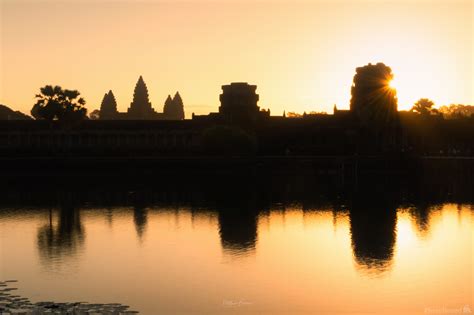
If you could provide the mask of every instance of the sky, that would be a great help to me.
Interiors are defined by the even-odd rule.
[[[331,112],[335,103],[339,109],[349,108],[350,89],[356,68],[371,63],[383,62],[393,69],[400,109],[408,109],[421,97],[431,98],[437,106],[454,103],[474,104],[474,0],[401,0],[395,1],[373,0],[186,0],[163,1],[157,0],[0,0],[0,103],[29,114],[40,87],[49,84],[80,90],[89,111],[99,108],[104,93],[111,89],[116,96],[119,111],[126,111],[130,104],[137,79],[142,74],[148,87],[151,104],[160,113],[167,95],[179,91],[184,101],[186,117],[217,111],[222,85],[234,82],[246,82],[257,85],[261,108],[270,109],[272,115],[281,115],[285,112]]]

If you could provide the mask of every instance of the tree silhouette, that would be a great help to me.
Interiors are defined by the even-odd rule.
[[[410,111],[418,113],[422,115],[429,115],[438,113],[438,110],[431,108],[434,106],[434,102],[426,98],[421,98],[421,99],[417,101],[411,109]]]
[[[84,106],[86,102],[82,97],[79,97],[80,93],[76,90],[63,89],[59,86],[46,85],[45,87],[40,88],[40,93],[35,96],[37,100],[31,111],[32,116],[37,119],[51,120],[72,121],[87,119],[87,110]]]
[[[82,223],[80,210],[73,205],[67,202],[60,206],[58,217],[58,222],[55,224],[53,223],[51,209],[49,223],[38,229],[37,238],[38,247],[40,254],[40,258],[47,263],[53,262],[59,258],[67,256],[74,256],[83,245],[86,236],[84,227]]]
[[[303,115],[295,112],[288,112],[287,114],[286,112],[286,117],[291,118],[302,118]]]
[[[100,118],[100,110],[97,110],[97,109],[93,111],[89,114],[89,118],[92,120],[99,120]]]
[[[444,117],[448,119],[464,118],[469,117],[474,117],[474,106],[472,105],[455,104],[451,104],[448,106],[445,105],[440,107],[438,111],[443,114]]]

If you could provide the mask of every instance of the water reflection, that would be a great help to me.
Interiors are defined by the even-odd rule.
[[[212,196],[215,201],[215,205],[213,210],[217,212],[219,233],[222,248],[224,252],[235,256],[252,254],[255,250],[258,237],[257,232],[257,226],[258,222],[257,218],[262,206],[259,202],[258,189],[255,182],[250,182],[241,177],[234,177],[226,181],[224,185],[214,185]]]
[[[431,206],[418,210],[379,200],[368,203],[362,200],[316,208],[304,203],[280,204],[253,202],[219,203],[195,205],[145,202],[132,206],[135,201],[106,209],[89,204],[63,204],[58,210],[39,209],[34,217],[27,208],[10,211],[8,222],[1,227],[14,232],[13,225],[25,218],[24,226],[36,232],[32,234],[39,250],[28,251],[28,242],[23,246],[21,255],[14,252],[4,258],[5,275],[25,275],[32,278],[31,285],[25,278],[21,282],[31,286],[33,293],[39,282],[45,289],[42,299],[69,299],[57,293],[64,289],[78,299],[90,301],[100,291],[102,296],[96,300],[112,302],[116,299],[126,302],[146,314],[187,313],[176,301],[184,297],[188,303],[187,310],[203,308],[199,314],[223,314],[222,309],[213,310],[213,301],[205,300],[209,295],[218,301],[235,296],[262,305],[273,314],[290,304],[292,310],[300,304],[307,309],[318,309],[322,302],[326,309],[337,309],[337,305],[323,299],[314,302],[314,292],[319,296],[342,296],[347,301],[360,300],[362,305],[372,305],[366,297],[410,291],[410,310],[422,309],[420,294],[430,294],[431,279],[452,287],[459,286],[470,265],[462,262],[470,253],[470,231],[466,232],[468,207],[444,206],[442,212]],[[419,238],[415,215],[419,211],[428,218],[424,227],[432,237]],[[464,294],[459,297],[437,297],[457,303],[470,303]],[[301,292],[299,296],[286,297],[280,292]],[[109,227],[107,217],[113,217],[114,225]],[[140,284],[140,296],[135,295],[137,288],[134,283]],[[361,308],[357,303],[348,302],[350,307]],[[254,306],[249,306],[238,314],[244,314]],[[275,301],[274,295],[282,296],[283,301]],[[458,292],[468,292],[465,284]],[[35,272],[38,262],[42,272]],[[434,299],[433,292],[426,300]],[[370,313],[366,308],[359,313]],[[62,271],[60,277],[56,276],[58,270]],[[445,265],[454,270],[448,272]],[[20,272],[12,272],[16,267]]]
[[[57,213],[57,222],[54,222],[55,220],[53,211],[50,208],[48,215],[48,222],[39,228],[37,234],[37,244],[41,258],[45,261],[59,261],[66,256],[72,256],[76,254],[84,244],[85,232],[81,219],[81,211],[71,203],[68,202],[61,205]]]
[[[257,239],[257,212],[252,209],[233,208],[229,207],[230,208],[219,209],[218,214],[219,233],[223,250],[237,255],[249,253],[255,250]]]
[[[384,272],[389,270],[391,266],[393,257],[393,253],[396,240],[396,232],[397,216],[395,206],[383,201],[373,202],[378,199],[374,199],[363,202],[359,200],[353,203],[353,208],[349,211],[351,239],[353,252],[357,265],[364,268],[369,272]]]
[[[7,277],[18,278],[33,295],[41,287],[44,300],[51,300],[123,301],[146,314],[185,314],[192,310],[199,314],[222,314],[230,311],[222,307],[222,300],[250,301],[254,304],[235,309],[235,314],[258,313],[276,314],[280,311],[314,313],[335,313],[343,300],[344,306],[362,314],[385,310],[385,301],[396,299],[406,302],[405,310],[394,307],[392,314],[422,313],[425,307],[433,305],[465,305],[471,302],[472,282],[465,280],[471,272],[473,186],[459,185],[446,196],[444,190],[430,183],[429,189],[415,190],[408,181],[395,187],[389,186],[391,178],[382,182],[372,178],[366,186],[348,190],[335,188],[326,181],[318,181],[302,176],[280,177],[272,175],[258,179],[250,173],[240,177],[224,176],[208,179],[203,176],[196,179],[186,177],[156,181],[122,180],[114,184],[106,180],[63,184],[38,190],[38,186],[0,189],[0,242],[3,253],[2,270]],[[67,186],[73,193],[62,191],[61,186]],[[440,287],[457,289],[440,291]]]
[[[429,227],[429,222],[430,206],[426,204],[419,204],[416,206],[411,208],[411,212],[413,219],[414,217],[414,222],[420,235],[426,235],[428,231]]]
[[[222,176],[206,180],[202,178],[183,180],[170,179],[154,186],[148,186],[144,181],[143,186],[130,189],[125,185],[110,185],[108,181],[104,192],[103,186],[83,188],[63,193],[57,188],[48,190],[56,193],[31,190],[22,191],[12,188],[13,192],[6,190],[0,192],[3,204],[7,201],[16,206],[39,204],[46,206],[61,204],[57,211],[51,210],[45,223],[37,229],[37,247],[43,261],[59,261],[62,257],[73,256],[83,248],[86,233],[81,218],[81,209],[96,207],[105,209],[104,216],[111,230],[116,209],[133,208],[130,222],[134,225],[136,236],[141,244],[145,242],[155,210],[172,213],[177,221],[179,216],[175,209],[190,209],[191,217],[200,212],[213,213],[217,219],[217,230],[222,251],[234,256],[254,254],[259,250],[259,225],[269,220],[268,209],[302,208],[303,216],[311,209],[330,209],[333,214],[333,227],[335,231],[338,213],[348,213],[348,224],[351,248],[356,267],[363,273],[383,273],[392,269],[397,238],[397,208],[407,208],[419,236],[428,236],[430,228],[430,214],[438,209],[430,200],[434,200],[439,204],[457,198],[470,205],[472,188],[462,186],[446,195],[431,182],[429,190],[410,187],[409,183],[397,181],[399,186],[394,187],[392,182],[371,178],[363,184],[361,179],[356,191],[339,190],[325,182],[319,182],[312,177],[295,177],[274,178],[270,181],[245,174],[241,176]],[[284,209],[280,214],[284,222],[286,213]],[[181,224],[176,221],[176,229]]]
[[[397,224],[397,205],[378,198],[354,198],[348,210],[350,236],[354,260],[358,269],[362,272],[372,274],[388,272],[392,265],[397,236],[396,230]],[[245,199],[230,199],[220,198],[214,206],[208,207],[190,208],[191,218],[200,212],[216,213],[220,241],[223,252],[228,253],[234,256],[253,254],[257,250],[259,221],[269,217],[266,209],[273,206],[269,203],[258,202],[253,194],[247,194]],[[81,207],[70,201],[62,203],[57,212],[49,210],[47,223],[39,227],[37,233],[37,243],[41,259],[46,262],[57,262],[68,256],[73,256],[83,247],[85,238],[85,230],[81,218]],[[143,242],[147,229],[150,204],[142,200],[139,204],[133,199],[134,206],[132,218],[138,239]],[[409,212],[417,229],[424,236],[429,230],[430,224],[430,213],[440,208],[423,204],[409,208]],[[339,211],[346,213],[346,205],[334,203],[332,207],[333,226]],[[111,224],[114,208],[108,207],[104,215]],[[163,206],[160,211],[168,212],[176,218],[173,208]],[[277,211],[285,222],[285,211]],[[286,208],[279,203],[272,209]],[[307,212],[313,210],[304,210],[305,206],[301,205],[304,217]]]
[[[113,209],[110,207],[109,206],[106,210],[106,219],[109,226],[110,227],[112,226],[113,222]]]
[[[349,211],[350,234],[354,259],[358,267],[367,272],[383,272],[389,270],[392,262],[396,238],[397,212],[395,206],[382,202],[358,202],[353,203]],[[263,205],[258,205],[253,199],[244,199],[245,202],[237,201],[233,203],[226,203],[221,200],[215,208],[202,208],[190,210],[192,219],[198,212],[215,212],[217,219],[219,236],[223,252],[236,256],[256,253],[258,238],[258,222],[269,215],[262,215],[267,212]],[[41,258],[45,261],[59,261],[66,256],[73,256],[84,245],[85,231],[81,218],[81,209],[69,203],[61,206],[56,214],[50,210],[48,222],[39,228],[37,234],[37,242]],[[147,229],[149,211],[146,204],[134,206],[132,218],[138,239],[143,242]],[[170,208],[162,207],[159,211],[168,213],[176,219],[176,212]],[[113,209],[109,208],[105,214],[105,218],[112,218]],[[424,208],[413,213],[422,213],[428,216],[429,208]],[[278,210],[284,223],[286,214]],[[332,210],[333,223],[338,211]],[[313,210],[303,210],[303,217],[306,212]],[[335,205],[333,209],[342,208]],[[275,208],[281,208],[280,204]]]
[[[147,215],[147,211],[144,206],[135,206],[133,210],[133,220],[134,222],[137,235],[140,241],[142,241],[146,230],[147,220],[148,222]]]
[[[418,235],[422,237],[427,237],[429,234],[432,214],[437,211],[440,211],[441,207],[440,205],[434,205],[423,202],[418,202],[417,204],[409,208],[409,212],[413,223],[416,228]]]

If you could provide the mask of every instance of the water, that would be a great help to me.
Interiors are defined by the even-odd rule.
[[[0,211],[0,279],[17,279],[18,294],[36,301],[86,301],[92,303],[123,303],[144,314],[440,314],[462,313],[473,308],[473,204],[448,202],[388,202],[366,198],[346,200],[337,197],[332,201],[289,200],[282,202],[262,202],[246,195],[229,200],[216,198],[210,200],[176,197],[193,202],[176,202],[166,197],[129,198],[134,192],[120,193],[121,198],[107,198],[107,192],[101,192],[103,202],[94,202],[90,197],[80,202],[66,194],[56,203],[46,202],[40,198],[16,198],[13,204],[3,202]]]

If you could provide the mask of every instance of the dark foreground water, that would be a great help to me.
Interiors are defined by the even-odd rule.
[[[457,197],[455,188],[442,187],[445,193],[418,193],[407,197],[398,190],[384,196],[383,189],[352,191],[350,195],[332,193],[310,185],[307,181],[301,186],[283,183],[277,192],[269,193],[263,183],[223,181],[210,189],[213,193],[201,193],[202,187],[184,189],[179,180],[168,187],[150,188],[143,190],[113,190],[107,185],[98,185],[92,190],[45,189],[36,194],[29,186],[27,194],[17,188],[4,194],[0,214],[0,280],[17,279],[18,294],[34,301],[120,303],[144,314],[464,314],[473,309],[473,228],[474,206],[464,195]]]

